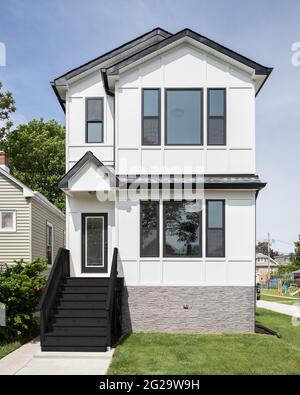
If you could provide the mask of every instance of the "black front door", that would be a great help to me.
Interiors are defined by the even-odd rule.
[[[107,246],[108,240],[107,234],[108,228],[107,213],[87,213],[82,215],[82,273],[107,273]]]

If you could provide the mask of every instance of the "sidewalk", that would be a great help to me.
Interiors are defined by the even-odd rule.
[[[296,317],[300,317],[300,305],[287,305],[279,303],[266,301],[261,300],[257,300],[257,307],[264,308],[276,312],[287,315]]]
[[[39,339],[34,339],[0,360],[0,375],[105,375],[112,358],[114,350],[103,353],[81,352],[41,352]]]

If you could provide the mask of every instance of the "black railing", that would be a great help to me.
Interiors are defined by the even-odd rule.
[[[114,248],[111,270],[108,289],[108,294],[106,307],[107,313],[107,346],[111,347],[115,346],[122,333],[122,321],[121,317],[122,307],[122,288],[118,290],[118,279],[117,277],[118,273],[117,269],[118,261],[118,249]]]
[[[60,286],[64,278],[70,276],[69,254],[69,250],[63,249],[65,248],[60,248],[58,252],[54,263],[52,268],[45,288],[44,289],[40,303],[40,332],[41,342],[43,343],[51,311],[53,309],[57,293]]]

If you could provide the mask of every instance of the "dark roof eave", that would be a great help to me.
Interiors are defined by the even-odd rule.
[[[83,72],[88,70],[96,65],[108,60],[122,52],[126,46],[128,50],[129,49],[142,42],[149,39],[154,36],[159,35],[166,38],[172,35],[171,33],[159,27],[156,27],[150,31],[139,36],[117,47],[87,62],[82,65],[70,70],[69,71],[54,79],[55,82],[60,79],[69,79]]]
[[[85,165],[85,163],[89,161],[93,163],[98,167],[104,167],[106,168],[109,175],[109,176],[115,178],[117,181],[117,178],[113,173],[109,171],[105,165],[97,158],[94,155],[91,151],[88,151],[64,176],[59,182],[58,185],[59,188],[64,190],[68,189],[68,183],[71,178]]]
[[[255,74],[269,76],[273,69],[262,65],[218,43],[189,29],[185,29],[167,38],[162,41],[144,49],[133,55],[132,55],[125,59],[108,68],[107,71],[108,75],[118,75],[121,68],[125,67],[134,62],[176,41],[185,37],[190,37],[203,44],[245,65],[255,70]]]
[[[62,99],[58,91],[54,81],[51,81],[50,83],[55,94],[55,95],[57,98],[61,107],[65,114],[66,109],[65,108],[65,100]]]

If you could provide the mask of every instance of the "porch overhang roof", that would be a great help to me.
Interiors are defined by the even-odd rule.
[[[156,186],[160,189],[164,189],[164,186],[170,185],[171,187],[183,185],[189,185],[193,188],[216,189],[245,189],[258,191],[262,189],[266,186],[266,183],[261,181],[258,176],[253,174],[245,175],[235,175],[231,174],[215,175],[165,175],[159,174],[161,175],[140,175],[134,176],[128,175],[118,175],[119,185],[120,189],[129,187],[135,184],[142,188],[153,188]]]
[[[69,181],[84,167],[87,162],[89,162],[93,164],[98,168],[100,168],[104,169],[104,173],[108,176],[110,183],[117,186],[118,180],[117,178],[108,167],[103,164],[91,151],[88,151],[71,169],[67,172],[58,184],[59,188],[63,190],[68,190],[69,188]]]

